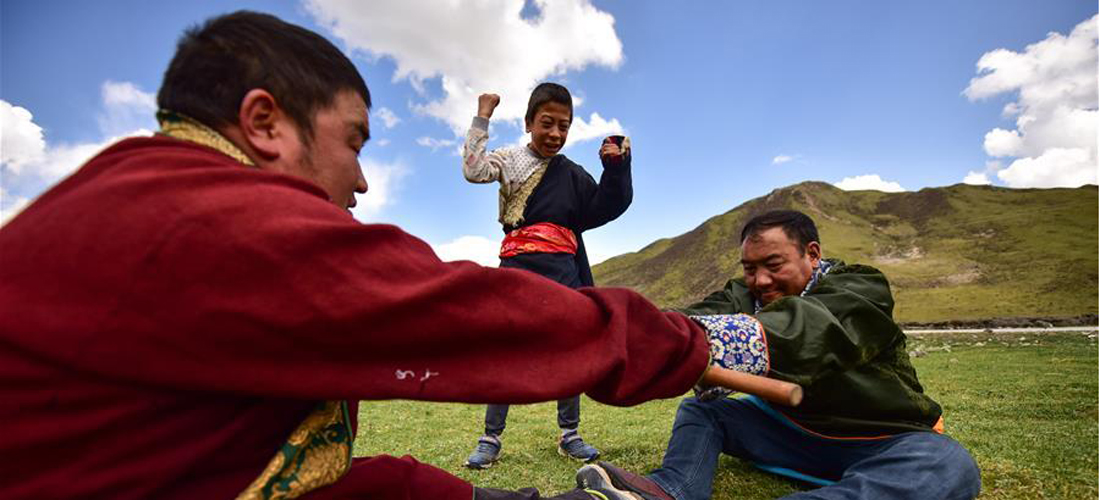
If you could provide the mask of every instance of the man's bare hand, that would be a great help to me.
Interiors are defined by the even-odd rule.
[[[495,108],[499,105],[500,99],[499,95],[495,94],[481,94],[478,99],[478,111],[477,116],[487,119],[491,118]]]

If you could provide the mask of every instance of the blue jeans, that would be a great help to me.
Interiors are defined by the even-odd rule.
[[[980,473],[968,451],[951,438],[932,432],[912,432],[881,439],[837,440],[813,436],[770,415],[750,400],[723,398],[705,403],[687,397],[678,409],[670,441],[661,467],[648,475],[676,500],[710,499],[719,455],[724,453],[753,462],[760,468],[790,476],[807,475],[801,479],[827,486],[790,495],[784,499],[970,499],[980,491]]]
[[[563,430],[577,429],[580,419],[580,395],[559,400],[557,406],[557,419],[559,428]],[[509,405],[492,405],[487,405],[485,421],[485,434],[501,435],[505,428]]]

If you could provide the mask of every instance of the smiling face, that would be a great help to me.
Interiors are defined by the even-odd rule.
[[[531,140],[529,147],[542,157],[548,158],[558,153],[565,144],[572,119],[572,110],[566,105],[555,102],[547,102],[539,106],[531,122],[526,124],[527,131],[531,133]]]
[[[746,284],[751,294],[766,305],[784,296],[799,295],[810,281],[814,269],[820,265],[821,254],[819,242],[814,241],[802,248],[797,241],[789,237],[782,227],[772,227],[748,236],[742,244],[742,262]]]
[[[337,93],[331,105],[316,112],[313,119],[313,138],[309,141],[300,141],[300,147],[287,159],[294,164],[300,175],[314,182],[324,189],[333,203],[342,208],[349,209],[357,204],[353,193],[365,193],[368,187],[358,159],[359,153],[369,138],[369,127],[367,109],[363,99],[351,90]]]

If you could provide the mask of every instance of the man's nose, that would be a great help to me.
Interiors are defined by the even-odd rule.
[[[366,193],[368,190],[368,184],[361,170],[360,169],[359,173],[354,190],[355,193]],[[349,198],[347,203],[348,209],[355,207],[357,204],[357,200],[353,193]]]
[[[369,187],[366,179],[362,169],[360,169],[355,188],[355,192],[360,193],[366,193]]]
[[[769,273],[763,272],[758,271],[755,276],[755,283],[758,288],[767,288],[773,281]]]

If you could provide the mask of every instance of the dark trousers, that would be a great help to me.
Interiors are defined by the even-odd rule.
[[[577,429],[580,419],[580,396],[558,400],[557,407],[557,420],[559,428],[564,430]],[[485,434],[501,435],[506,427],[506,420],[510,405],[488,405],[486,410],[485,423]]]

